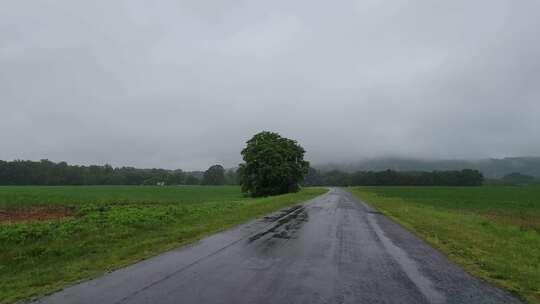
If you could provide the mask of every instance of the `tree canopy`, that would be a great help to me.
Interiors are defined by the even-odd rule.
[[[303,179],[304,175],[308,172],[309,162],[304,160],[305,151],[296,141],[282,137],[277,133],[264,131],[255,135],[247,142],[247,146],[241,152],[244,162],[239,167],[238,173],[243,192],[252,196],[265,196],[299,191],[299,184]]]
[[[225,170],[223,166],[219,165],[214,165],[210,167],[204,173],[203,177],[202,184],[207,185],[223,185],[226,183],[225,174]]]

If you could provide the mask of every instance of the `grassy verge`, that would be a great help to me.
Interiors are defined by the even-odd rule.
[[[325,192],[323,188],[306,188],[297,193],[271,197],[254,199],[242,197],[238,187],[214,187],[194,186],[172,187],[149,187],[82,186],[78,187],[0,187],[0,211],[5,213],[14,209],[48,208],[63,207],[73,211],[73,215],[62,219],[4,224],[0,224],[0,303],[7,303],[55,291],[71,283],[100,275],[106,271],[121,267],[247,221],[284,207],[310,199]]]
[[[515,293],[529,303],[540,303],[540,187],[477,187],[473,188],[441,187],[354,187],[348,189],[352,193],[424,239],[448,255],[450,259],[461,265],[470,273]]]

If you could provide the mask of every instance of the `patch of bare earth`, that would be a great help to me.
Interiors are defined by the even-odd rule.
[[[44,207],[28,206],[30,207],[8,208],[0,208],[0,224],[5,224],[25,222],[47,221],[48,220],[61,219],[70,216],[74,214],[73,210],[63,207]]]

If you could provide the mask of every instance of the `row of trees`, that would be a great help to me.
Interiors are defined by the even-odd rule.
[[[85,166],[69,165],[65,162],[56,163],[48,160],[34,161],[17,161],[0,161],[0,185],[154,185],[158,184],[171,185],[178,185],[182,184],[191,185],[205,184],[212,185],[237,184],[236,170],[226,170],[220,165],[211,166],[206,172],[185,172],[181,170],[151,169],[140,169],[129,167],[114,168],[109,165],[99,166],[95,165]]]
[[[243,176],[245,185],[256,185],[257,194],[262,195],[274,194],[270,189],[269,183],[274,179],[272,174],[263,174],[261,180],[255,182],[247,180],[247,177],[255,175],[248,166],[241,166],[240,177],[235,169],[226,169],[220,165],[214,165],[204,172],[185,172],[181,170],[151,169],[138,169],[130,167],[114,168],[110,165],[98,166],[94,165],[88,166],[69,165],[64,162],[55,163],[47,160],[35,161],[0,161],[0,185],[154,185],[158,184],[171,185],[235,185],[242,181]],[[435,185],[458,186],[477,186],[482,184],[484,179],[482,174],[475,170],[420,172],[401,172],[389,170],[377,172],[363,171],[348,173],[336,170],[327,172],[322,172],[310,167],[302,184],[306,186],[402,185],[418,185],[431,186]],[[284,193],[298,190],[289,188],[297,184],[288,180],[278,174],[275,179],[278,184],[276,193]],[[266,171],[257,168],[256,172],[274,172],[270,165]],[[289,170],[282,166],[277,166],[281,170]],[[294,174],[301,176],[301,171]]]
[[[321,172],[311,167],[305,177],[303,184],[307,186],[359,186],[363,185],[368,186],[411,186],[415,185],[422,186],[478,186],[482,185],[484,178],[481,172],[469,169],[452,171],[414,172],[401,172],[390,170],[376,172],[368,171],[360,171],[353,173],[348,173],[336,170],[327,172]]]

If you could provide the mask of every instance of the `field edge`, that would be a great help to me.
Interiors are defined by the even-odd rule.
[[[255,211],[251,216],[232,221],[225,224],[222,223],[214,229],[210,229],[198,235],[177,241],[160,244],[137,254],[128,257],[124,257],[116,263],[110,265],[106,269],[102,269],[85,272],[80,279],[57,282],[37,288],[32,291],[0,299],[0,304],[23,303],[30,303],[43,297],[60,291],[71,286],[95,279],[112,272],[137,263],[159,255],[168,251],[180,248],[191,244],[212,235],[240,226],[265,215],[293,205],[307,202],[315,198],[328,192],[330,188],[320,187],[307,187],[296,193],[292,193],[274,196],[258,198],[254,198],[254,200],[268,200],[268,203],[277,204],[269,209],[263,209],[259,211]],[[305,189],[309,193],[303,193]],[[294,198],[298,195],[298,199]]]
[[[411,224],[395,216],[384,209],[376,207],[370,200],[369,195],[377,196],[376,194],[372,193],[365,189],[359,189],[356,187],[346,187],[345,190],[350,193],[356,198],[368,205],[368,206],[377,210],[400,226],[416,236],[437,250],[451,261],[459,266],[472,276],[486,283],[503,290],[513,295],[521,300],[525,303],[535,304],[540,303],[540,299],[538,299],[533,295],[528,295],[520,292],[511,286],[506,285],[499,280],[493,279],[488,272],[478,267],[474,260],[467,259],[453,253],[438,240],[420,232]]]

